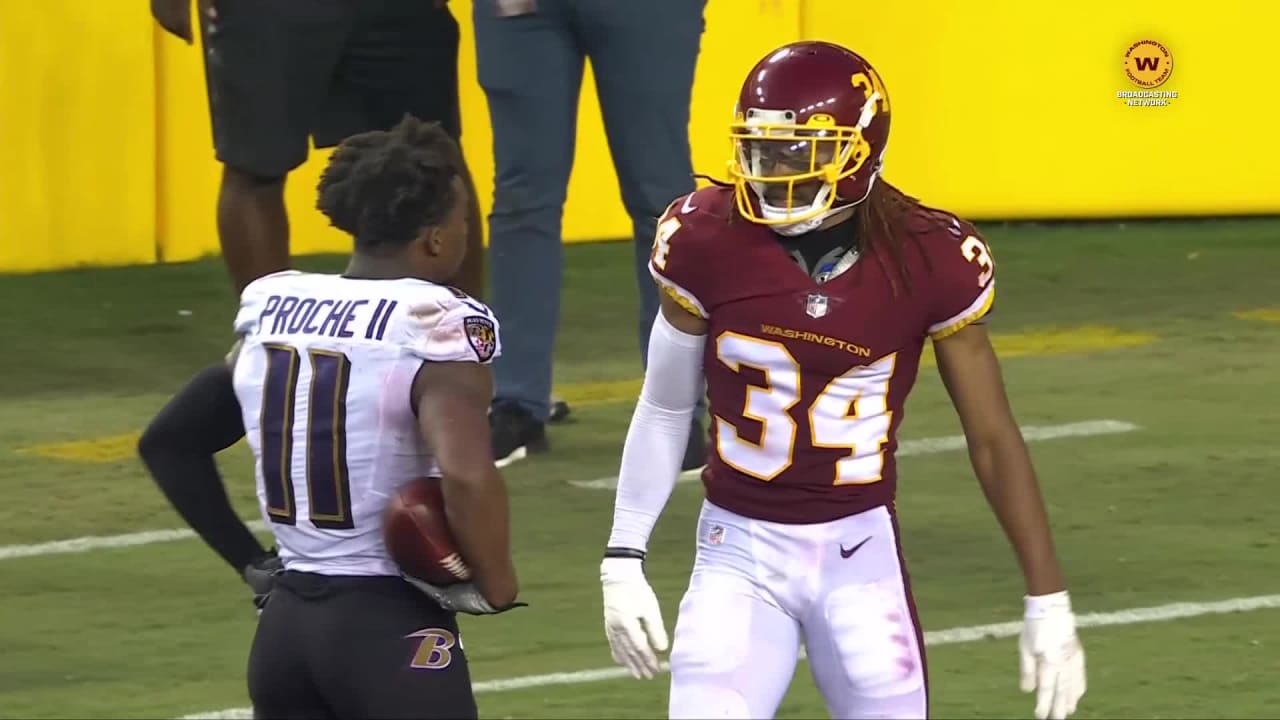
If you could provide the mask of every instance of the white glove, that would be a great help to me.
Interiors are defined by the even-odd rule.
[[[603,559],[601,566],[605,628],[613,660],[628,669],[634,678],[652,679],[659,671],[659,663],[656,652],[665,652],[668,647],[668,639],[657,598],[645,577],[641,558],[611,557]]]
[[[1044,595],[1026,597],[1024,624],[1020,639],[1021,691],[1026,692],[1037,690],[1035,716],[1038,720],[1052,719],[1061,720],[1075,712],[1079,701],[1086,691],[1085,655],[1076,633],[1076,625],[1067,591]]]

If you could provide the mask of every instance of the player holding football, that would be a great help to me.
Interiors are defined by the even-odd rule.
[[[489,448],[487,414],[493,391],[490,362],[500,351],[497,322],[487,307],[445,284],[456,275],[466,251],[468,194],[462,177],[458,148],[439,126],[407,118],[392,130],[353,135],[334,152],[319,184],[318,206],[336,227],[353,235],[356,248],[343,275],[285,271],[263,277],[246,286],[234,326],[240,339],[225,365],[206,370],[163,409],[141,439],[139,453],[177,510],[258,592],[262,612],[249,660],[249,687],[256,717],[476,717],[477,711],[454,613],[490,614],[514,607],[518,586],[510,554],[507,494]],[[383,544],[382,513],[397,487],[422,476],[441,477],[450,526],[476,580],[442,589],[404,580]],[[211,455],[246,435],[254,453],[260,508],[279,545],[283,572],[273,572],[273,561],[231,509]]]
[[[940,210],[925,208],[879,178],[890,124],[890,100],[876,71],[856,53],[826,42],[799,42],[777,49],[753,68],[741,90],[733,125],[732,186],[708,187],[674,201],[660,220],[649,268],[663,291],[662,311],[652,330],[648,369],[623,450],[613,525],[601,571],[606,631],[614,658],[638,677],[652,677],[668,640],[657,600],[642,571],[647,541],[676,479],[703,371],[714,421],[692,578],[679,610],[671,656],[670,717],[772,717],[790,682],[802,640],[818,687],[833,718],[925,718],[928,711],[924,645],[902,557],[894,507],[897,433],[926,337],[933,339],[939,371],[962,423],[975,473],[1017,554],[1026,582],[1025,623],[1020,642],[1022,690],[1037,690],[1036,717],[1067,717],[1085,691],[1084,657],[1031,461],[1007,401],[999,366],[983,323],[994,297],[994,260],[974,226]]]

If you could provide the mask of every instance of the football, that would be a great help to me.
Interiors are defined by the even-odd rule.
[[[397,489],[385,508],[383,520],[384,543],[390,556],[404,573],[432,584],[442,586],[470,580],[471,572],[459,552],[453,535],[448,525],[440,479],[422,477],[409,482]]]

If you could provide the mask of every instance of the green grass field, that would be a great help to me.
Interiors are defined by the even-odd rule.
[[[1241,605],[1188,605],[1164,623],[1137,612],[1082,630],[1091,680],[1078,717],[1275,717],[1280,704],[1280,371],[1280,220],[1256,220],[985,226],[998,264],[1000,295],[992,320],[1016,412],[1024,427],[1108,420],[1135,426],[1126,432],[1045,440],[1032,445],[1077,610],[1081,615],[1179,603],[1209,603],[1265,596],[1246,612]],[[221,264],[211,261],[187,265],[0,277],[0,338],[0,487],[0,717],[173,717],[247,706],[244,671],[255,618],[245,587],[197,540],[133,535],[133,546],[109,548],[103,539],[50,545],[53,541],[171,529],[180,525],[131,453],[136,432],[189,375],[226,352],[234,306]],[[612,492],[570,484],[614,475],[639,375],[629,248],[621,243],[569,247],[556,385],[575,405],[569,423],[552,427],[554,452],[509,468],[516,552],[527,609],[496,617],[462,619],[483,717],[665,717],[667,677],[645,683],[580,673],[612,666],[602,631],[597,564],[611,518]],[[899,502],[907,552],[925,625],[931,631],[1019,620],[1022,586],[1011,553],[984,503],[963,451],[945,451],[902,458]],[[941,634],[929,657],[934,715],[941,717],[1029,717],[1034,702],[1017,691],[1016,639],[970,639]],[[700,486],[680,484],[653,538],[648,569],[671,626],[689,568]],[[935,372],[926,368],[907,408],[906,441],[955,435],[959,428]],[[223,458],[231,493],[246,517],[256,518],[248,453],[242,443]],[[791,718],[826,716],[803,662],[780,715]],[[336,268],[341,258],[305,259],[306,268]]]

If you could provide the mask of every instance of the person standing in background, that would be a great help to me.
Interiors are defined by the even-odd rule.
[[[438,121],[456,142],[461,132],[457,75],[459,29],[444,0],[292,0],[285,2],[250,0],[197,0],[214,143],[223,170],[217,203],[217,223],[221,251],[238,295],[255,278],[290,268],[289,225],[283,192],[287,175],[307,159],[310,139],[317,148],[333,147],[350,135],[393,127],[406,113],[424,121]],[[459,288],[478,298],[483,293],[483,250],[479,208],[468,171],[462,174],[471,196],[467,261],[457,281]],[[191,45],[193,38],[191,0],[150,0],[151,14],[166,31]]]
[[[608,141],[625,207],[633,222],[636,279],[640,296],[639,336],[642,362],[647,356],[648,335],[659,307],[647,266],[657,219],[673,199],[695,190],[688,136],[692,87],[704,24],[704,0],[473,0],[478,76],[487,98],[493,134],[495,189],[489,224],[489,302],[504,325],[504,354],[495,364],[496,396],[490,419],[494,455],[501,466],[549,448],[544,428],[551,411],[552,360],[558,317],[562,273],[561,222],[575,150],[577,112],[585,59],[590,59]],[[689,470],[705,463],[705,437],[699,412],[693,420],[684,467]]]

